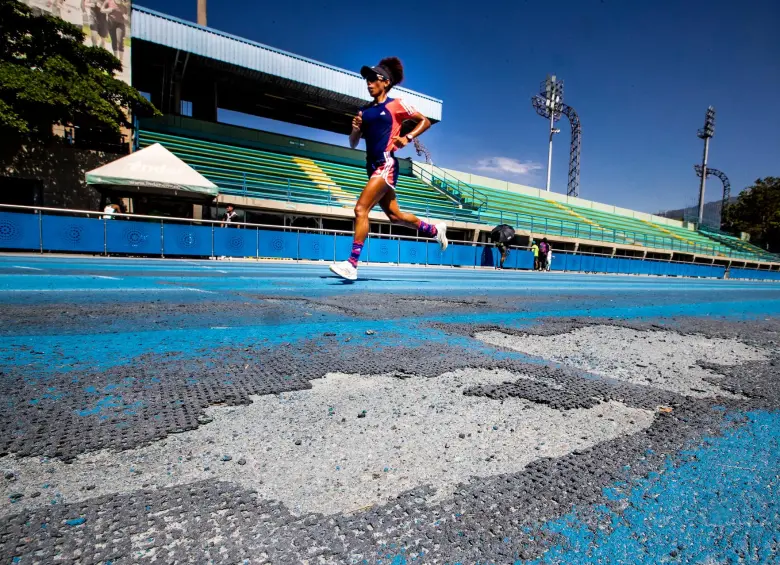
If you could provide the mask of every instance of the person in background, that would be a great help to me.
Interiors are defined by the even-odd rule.
[[[103,219],[113,219],[113,215],[120,212],[119,205],[113,204],[108,200],[105,207],[103,211],[104,212]]]
[[[539,250],[539,270],[546,270],[547,260],[547,254],[549,250],[549,245],[545,237],[538,246]]]
[[[48,5],[51,12],[55,17],[62,18],[62,10],[65,0],[49,0]]]
[[[119,61],[124,63],[124,45],[126,33],[126,20],[128,9],[127,2],[123,0],[106,0],[101,7],[101,12],[105,15],[106,21],[106,28],[111,40],[113,52],[115,56]]]
[[[97,47],[105,48],[108,35],[108,22],[106,14],[102,10],[103,0],[81,0],[81,7],[82,11],[89,23],[91,34],[92,46]]]
[[[546,256],[546,271],[550,271],[551,267],[552,257],[552,249],[551,244],[547,243],[548,250]],[[544,241],[546,242],[546,238]]]
[[[498,242],[497,247],[500,253],[500,263],[497,269],[499,270],[503,270],[504,264],[506,259],[508,255],[508,244],[505,242]]]
[[[534,240],[531,240],[531,251],[533,252],[534,264],[534,270],[538,270],[539,268],[539,247]]]
[[[234,206],[232,204],[228,204],[225,212],[222,218],[223,223],[223,227],[238,227],[235,225],[230,224],[235,224],[239,221],[238,218],[238,213],[234,210]]]

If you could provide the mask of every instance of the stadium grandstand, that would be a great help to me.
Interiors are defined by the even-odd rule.
[[[136,6],[133,13],[133,83],[139,90],[150,93],[153,102],[166,116],[139,121],[136,133],[137,149],[160,143],[219,187],[218,205],[233,203],[241,209],[247,222],[351,229],[352,208],[365,183],[363,152],[308,140],[217,123],[217,109],[225,109],[348,135],[352,115],[368,100],[363,79],[357,74]],[[486,242],[492,227],[501,222],[515,226],[519,245],[527,245],[532,238],[547,237],[558,250],[604,252],[611,255],[780,269],[780,259],[732,235],[697,230],[692,224],[446,169],[402,158],[397,194],[403,207],[425,218],[446,220],[455,239]],[[434,123],[442,120],[442,101],[399,87],[399,94],[416,106]],[[381,213],[372,213],[372,232],[409,234],[407,229],[389,225]],[[217,218],[217,206],[195,206],[195,218]],[[182,115],[182,101],[187,101],[189,117]]]
[[[294,227],[351,230],[354,204],[365,184],[364,153],[346,147],[220,123],[218,110],[228,110],[347,135],[354,115],[368,99],[364,80],[357,74],[135,5],[132,11],[132,83],[162,111],[163,117],[136,120],[133,145],[134,151],[159,143],[216,185],[220,191],[215,201],[177,200],[156,195],[114,194],[127,200],[129,212],[186,217],[195,220],[216,220],[228,203],[237,206],[245,222],[288,228]],[[451,239],[475,243],[488,242],[491,229],[502,222],[515,227],[517,246],[528,246],[533,238],[548,237],[554,249],[574,254],[580,253],[780,271],[780,257],[769,254],[740,237],[684,222],[435,166],[429,162],[399,159],[398,199],[404,208],[426,219],[446,220]],[[435,124],[443,119],[443,101],[399,87],[396,93],[415,106]],[[371,214],[371,233],[414,236],[413,230],[391,225],[377,209]]]

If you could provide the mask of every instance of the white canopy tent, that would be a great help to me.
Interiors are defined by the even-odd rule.
[[[158,143],[143,149],[86,173],[86,183],[103,192],[104,189],[125,193],[157,194],[183,197],[214,198],[218,193],[218,187]]]

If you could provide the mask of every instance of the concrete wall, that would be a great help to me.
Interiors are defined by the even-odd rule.
[[[658,224],[681,228],[685,227],[683,222],[659,216],[591,201],[554,192],[548,192],[544,190],[510,182],[450,169],[440,168],[453,177],[469,184],[486,187],[498,190],[503,190],[559,202],[563,204],[596,210],[608,213],[644,220]],[[429,168],[424,163],[417,163],[420,167]]]
[[[100,203],[100,194],[86,185],[85,178],[86,172],[121,157],[121,155],[76,149],[62,146],[53,146],[41,148],[24,148],[12,157],[6,157],[0,164],[0,175],[39,181],[43,187],[43,206],[89,210],[97,210]]]

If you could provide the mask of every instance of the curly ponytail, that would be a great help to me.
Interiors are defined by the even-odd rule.
[[[400,84],[404,78],[404,69],[402,63],[398,57],[387,57],[380,61],[378,66],[385,68],[389,72],[391,81],[391,87]]]

